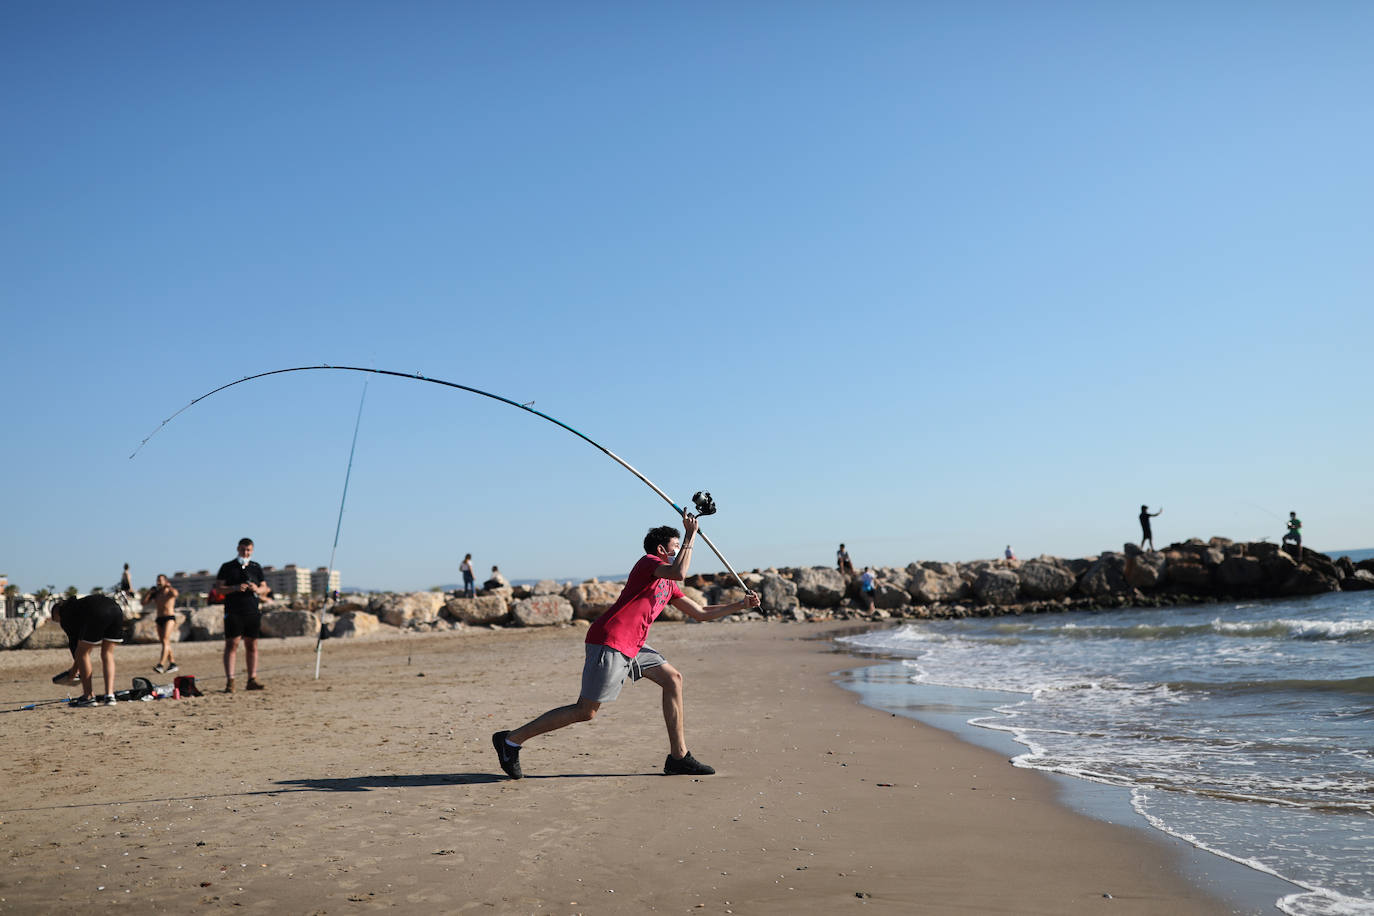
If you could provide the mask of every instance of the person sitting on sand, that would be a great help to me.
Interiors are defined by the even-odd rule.
[[[174,672],[179,669],[173,655],[171,636],[176,621],[175,603],[180,591],[171,586],[166,574],[158,574],[156,585],[148,592],[143,601],[144,606],[156,604],[156,622],[161,648],[159,660],[152,670],[160,674]]]
[[[68,704],[78,708],[116,705],[114,646],[123,642],[124,618],[121,608],[113,598],[102,594],[92,594],[81,598],[70,597],[55,605],[52,610],[53,619],[60,625],[67,636],[74,663],[73,668],[53,678],[54,683],[68,683],[73,676],[79,677],[83,688],[82,696]],[[103,699],[96,698],[93,692],[93,667],[91,652],[100,646],[105,695]]]
[[[731,604],[702,607],[684,595],[679,583],[686,577],[698,524],[696,517],[683,511],[683,535],[670,525],[650,529],[643,541],[644,554],[634,566],[617,601],[592,624],[585,639],[585,657],[580,694],[575,704],[554,708],[518,728],[494,733],[491,738],[502,770],[512,779],[522,778],[519,750],[528,740],[545,733],[594,718],[602,704],[617,699],[627,676],[635,682],[644,677],[659,685],[663,692],[663,712],[669,740],[669,754],[664,763],[665,775],[711,775],[716,770],[696,760],[686,747],[683,717],[683,679],[681,673],[646,642],[650,627],[668,604],[697,621],[710,621],[759,606],[759,597],[753,593]]]

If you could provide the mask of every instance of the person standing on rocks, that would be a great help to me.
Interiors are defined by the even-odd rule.
[[[174,659],[171,638],[172,631],[176,622],[175,602],[180,592],[171,585],[165,574],[159,574],[155,585],[143,600],[144,607],[153,603],[156,607],[156,624],[161,647],[158,663],[152,669],[159,674],[177,671],[179,667]]]
[[[472,563],[472,554],[468,552],[460,565],[460,569],[463,579],[463,592],[465,597],[471,598],[475,597],[475,578]]]
[[[861,594],[866,605],[867,611],[872,612],[875,608],[876,601],[875,596],[876,576],[870,567],[865,567],[860,576]]]
[[[1153,540],[1150,518],[1159,516],[1162,512],[1162,507],[1158,512],[1150,513],[1146,505],[1142,505],[1139,516],[1139,520],[1142,531],[1142,538],[1139,546],[1143,549],[1147,540],[1150,545],[1150,550],[1155,550],[1155,546]]]
[[[244,643],[248,690],[263,690],[263,686],[256,678],[258,663],[258,640],[261,634],[261,613],[258,601],[269,593],[260,564],[251,560],[255,544],[250,538],[242,538],[237,544],[237,558],[223,563],[217,572],[215,588],[226,596],[224,604],[225,645],[223,659],[226,680],[225,693],[233,693],[235,689],[234,674],[238,644],[241,638]]]
[[[1302,524],[1301,520],[1297,518],[1295,511],[1290,511],[1290,517],[1287,523],[1287,531],[1282,540],[1283,546],[1293,545],[1299,559],[1301,559],[1302,545],[1302,537],[1301,530]]]
[[[514,730],[496,732],[491,737],[502,770],[512,779],[523,778],[519,752],[524,743],[536,736],[594,718],[602,704],[616,700],[627,677],[635,681],[646,678],[661,686],[663,712],[669,740],[669,752],[663,768],[666,775],[711,775],[716,770],[700,762],[686,749],[683,713],[683,679],[681,673],[646,642],[650,627],[669,603],[696,621],[709,621],[760,606],[760,598],[751,592],[735,603],[702,607],[684,595],[680,584],[687,574],[698,524],[697,517],[683,511],[683,535],[670,525],[650,529],[643,541],[644,554],[634,566],[617,601],[592,624],[585,639],[585,657],[580,694],[575,704],[554,708]]]

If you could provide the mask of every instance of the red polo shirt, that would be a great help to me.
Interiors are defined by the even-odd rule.
[[[608,646],[633,659],[647,641],[648,629],[672,599],[684,595],[678,581],[656,577],[653,572],[666,562],[658,556],[645,554],[635,565],[628,576],[626,585],[615,603],[592,624],[584,641],[588,644]]]

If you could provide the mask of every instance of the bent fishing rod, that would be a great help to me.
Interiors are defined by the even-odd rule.
[[[353,371],[432,383],[486,397],[530,413],[558,426],[585,441],[618,463],[650,488],[682,516],[686,511],[643,474],[609,449],[567,424],[532,407],[533,401],[521,403],[499,395],[473,387],[420,374],[365,367],[341,366],[323,364],[273,370],[248,376],[218,387],[196,398],[167,418],[143,440],[128,458],[133,459],[151,439],[175,418],[199,402],[236,385],[262,378],[289,373],[320,370]],[[753,594],[740,576],[706,534],[699,529],[697,533],[739,584],[747,593]],[[716,512],[716,506],[709,492],[700,491],[692,497],[697,516],[711,515]]]

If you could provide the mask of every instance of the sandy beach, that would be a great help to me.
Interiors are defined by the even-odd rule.
[[[263,640],[262,693],[221,694],[220,643],[180,644],[181,674],[196,674],[206,696],[79,710],[53,705],[13,712],[26,703],[63,695],[48,679],[67,662],[64,650],[0,654],[0,732],[5,792],[0,807],[0,913],[102,910],[342,914],[384,909],[420,913],[828,912],[1214,914],[1232,911],[1181,876],[1178,851],[1148,833],[1091,819],[1059,804],[1051,780],[934,728],[860,705],[855,695],[832,684],[830,672],[862,663],[830,653],[823,625],[658,624],[650,641],[685,673],[688,746],[719,774],[701,778],[661,776],[666,747],[657,688],[646,681],[630,687],[593,722],[535,739],[522,754],[527,779],[511,782],[499,773],[488,736],[576,697],[583,629],[483,630],[326,643],[321,680],[313,681],[313,639]],[[120,648],[118,684],[151,672],[156,646]]]

